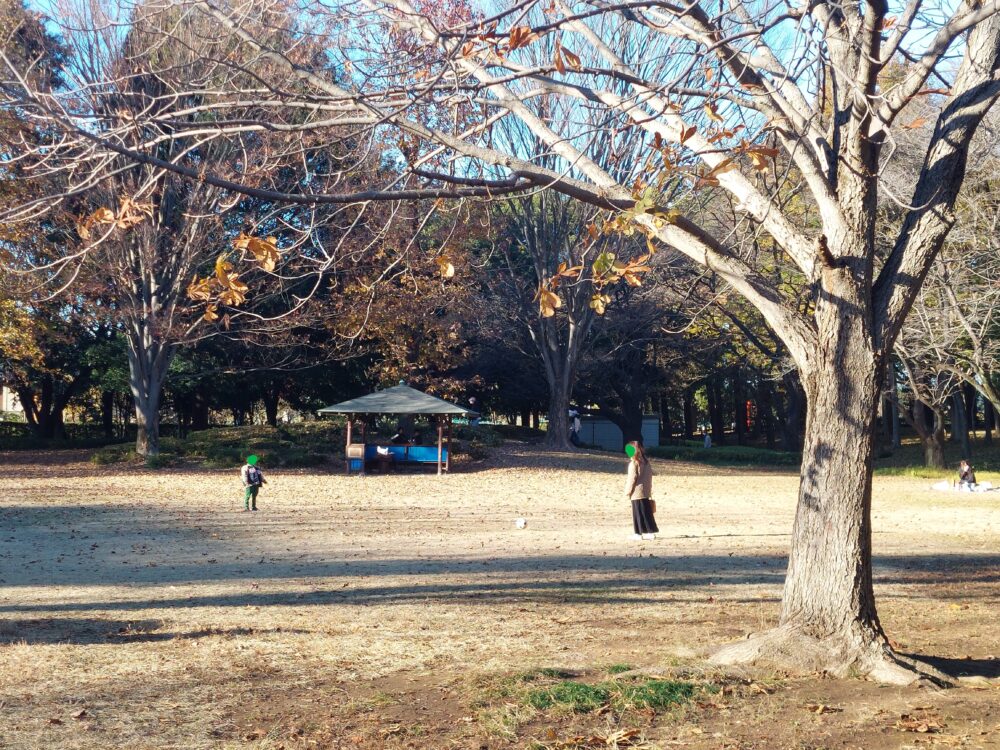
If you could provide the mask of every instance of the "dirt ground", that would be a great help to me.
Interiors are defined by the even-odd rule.
[[[1000,748],[1000,495],[953,495],[929,491],[929,480],[876,477],[874,492],[876,583],[883,625],[904,652],[933,657],[944,670],[973,677],[952,690],[902,689],[812,675],[719,673],[701,660],[712,647],[769,626],[777,616],[798,477],[786,472],[655,462],[661,536],[653,542],[632,542],[628,505],[620,499],[624,460],[607,454],[548,454],[516,445],[443,478],[428,474],[346,477],[331,470],[271,472],[256,514],[243,514],[237,471],[93,467],[82,453],[2,454],[4,481],[0,488],[0,748],[18,748],[557,748],[642,746],[654,748]],[[601,679],[611,664],[698,683],[697,699],[670,710],[569,712],[531,709],[497,688],[536,668],[560,669],[584,681]]]

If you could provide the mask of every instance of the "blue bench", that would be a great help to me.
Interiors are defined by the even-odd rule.
[[[436,465],[438,458],[438,450],[436,446],[419,446],[397,445],[378,446],[374,444],[366,444],[364,451],[364,463],[369,464],[384,459],[384,454],[380,455],[378,451],[378,447],[388,448],[392,464],[413,464],[424,465],[429,464]],[[351,471],[360,471],[362,467],[362,458],[351,458],[349,466]],[[446,447],[442,447],[441,454],[442,465],[447,464],[448,456],[448,451]]]

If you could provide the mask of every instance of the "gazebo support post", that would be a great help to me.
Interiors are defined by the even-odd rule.
[[[352,430],[353,414],[349,414],[347,419],[346,434],[345,457],[345,465],[347,474],[350,475],[350,448],[352,441]]]
[[[442,460],[443,438],[443,417],[438,417],[437,422],[438,432],[437,449],[437,473],[439,477],[442,473]]]
[[[360,475],[366,475],[366,449],[367,443],[366,439],[367,427],[367,417],[362,420],[361,427],[361,441],[362,445],[361,466]]]
[[[447,454],[445,460],[445,471],[450,473],[450,461],[452,453],[452,426],[453,418],[449,415],[447,419]]]

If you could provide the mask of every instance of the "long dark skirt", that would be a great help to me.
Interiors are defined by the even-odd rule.
[[[652,502],[648,499],[641,499],[637,500],[632,500],[632,508],[634,533],[639,534],[649,534],[658,533],[658,528],[656,524],[652,508]]]

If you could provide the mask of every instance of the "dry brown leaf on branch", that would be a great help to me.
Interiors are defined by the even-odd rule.
[[[692,125],[692,126],[681,129],[679,141],[682,145],[688,140],[697,132],[697,128]]]
[[[902,126],[905,129],[918,129],[924,126],[929,120],[925,117],[918,117],[909,123]]]
[[[607,307],[612,301],[610,296],[605,294],[597,293],[593,295],[593,296],[589,304],[590,308],[594,310],[598,315],[603,315],[606,311]]]
[[[541,315],[546,318],[554,316],[557,309],[562,306],[562,301],[559,295],[544,287],[540,287],[537,297],[539,304],[539,310]]]
[[[234,242],[234,247],[239,250],[248,250],[261,266],[263,270],[270,273],[274,271],[280,255],[277,245],[277,240],[274,236],[263,239],[254,237],[241,233]]]
[[[214,283],[211,277],[200,278],[197,277],[189,284],[187,292],[189,298],[196,301],[202,301],[206,302],[212,299]]]
[[[557,40],[554,47],[553,64],[558,73],[564,74],[566,71],[566,66],[561,53],[561,46],[558,40]]]
[[[531,30],[529,26],[516,26],[511,29],[508,41],[508,49],[511,51],[527,45],[538,39],[539,35]]]
[[[124,229],[130,228],[141,223],[147,218],[151,218],[154,211],[154,206],[150,203],[138,203],[126,197],[122,202],[118,215],[115,217],[114,222],[117,228]]]
[[[706,103],[703,108],[707,116],[711,121],[720,123],[723,122],[723,118],[719,114],[715,105],[710,103]]]
[[[747,149],[747,154],[751,160],[754,169],[761,171],[768,171],[771,166],[771,160],[775,159],[778,155],[778,149],[760,146]]]
[[[563,48],[562,51],[566,61],[572,69],[578,71],[582,70],[582,65],[580,57],[568,49]]]
[[[435,259],[440,275],[444,278],[452,278],[455,274],[455,269],[453,261],[446,255],[443,254]]]

